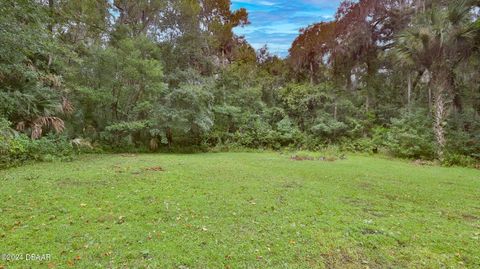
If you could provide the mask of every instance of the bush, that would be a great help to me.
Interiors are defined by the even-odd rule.
[[[65,160],[72,160],[75,153],[73,146],[67,138],[62,136],[49,135],[40,139],[34,140],[29,140],[27,143],[27,150],[29,159],[39,161]]]
[[[471,167],[475,166],[476,162],[476,159],[471,157],[455,153],[446,153],[443,160],[441,165],[448,166],[458,166]]]
[[[472,110],[468,110],[463,113],[454,113],[449,122],[447,132],[447,142],[446,149],[449,154],[469,156],[480,160],[480,121],[478,120],[478,116],[476,112]]]
[[[383,145],[391,154],[397,157],[410,158],[433,159],[435,155],[435,144],[432,129],[432,120],[428,117],[428,113],[422,110],[420,110],[413,112],[405,112],[402,117],[398,119],[392,119],[392,123],[390,129],[384,134]]]
[[[8,128],[9,124],[6,120],[0,120],[0,169],[23,164],[30,161],[42,161],[65,160],[71,160],[75,153],[72,144],[64,137],[52,136],[47,136],[37,140],[32,140],[24,134],[20,134]]]
[[[332,139],[343,136],[348,129],[348,125],[340,121],[338,121],[332,118],[325,118],[319,117],[315,123],[314,126],[312,126],[310,131],[314,134],[318,136],[327,138]]]
[[[318,151],[311,151],[303,150],[292,152],[294,153],[284,152],[283,155],[284,155],[288,154],[292,160],[304,161],[305,160],[314,160],[329,161],[333,161],[341,159],[345,159],[345,156],[339,148],[333,146],[329,146]]]
[[[351,141],[342,143],[341,146],[342,150],[350,152],[374,153],[376,153],[378,149],[378,146],[372,138],[362,138]]]

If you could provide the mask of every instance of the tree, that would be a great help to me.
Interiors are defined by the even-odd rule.
[[[187,135],[198,144],[202,135],[210,130],[214,123],[212,108],[213,102],[213,96],[204,87],[195,85],[182,85],[178,88],[174,89],[164,97],[160,104],[159,102],[153,111],[152,123],[153,127],[151,131],[154,136],[160,137],[162,142],[171,145],[175,134],[180,135]]]
[[[151,110],[159,101],[166,89],[163,79],[163,70],[158,47],[147,36],[139,36],[135,38],[126,38],[116,41],[115,45],[107,48],[97,47],[92,48],[91,55],[83,61],[81,65],[76,68],[75,78],[89,77],[89,80],[83,80],[75,81],[75,93],[77,102],[78,112],[75,116],[80,117],[75,123],[77,130],[90,130],[94,133],[102,133],[108,126],[133,122],[146,121],[150,119]],[[133,133],[127,133],[137,139],[142,135],[138,132],[148,132],[147,126],[141,130],[136,129]]]
[[[2,32],[0,36],[0,116],[5,118],[14,123],[19,131],[23,131],[30,134],[33,139],[39,138],[46,130],[53,129],[58,133],[64,130],[64,121],[60,118],[72,112],[73,108],[68,98],[60,72],[62,67],[53,61],[52,55],[61,55],[62,51],[49,29],[47,8],[35,2],[23,1],[3,1],[0,5],[0,28]]]
[[[446,120],[449,113],[448,105],[452,104],[456,89],[455,84],[455,69],[460,63],[471,55],[475,40],[475,36],[479,29],[478,24],[472,22],[471,17],[472,6],[465,0],[461,0],[446,6],[440,5],[436,5],[431,9],[424,13],[419,14],[414,20],[412,24],[398,37],[395,49],[395,52],[401,61],[419,65],[431,74],[431,78],[429,84],[434,96],[434,131],[437,143],[437,156],[442,160],[444,156],[444,149],[446,144],[445,131]]]
[[[306,70],[311,84],[313,84],[320,67],[328,64],[331,55],[333,44],[336,38],[335,33],[336,22],[330,22],[326,23],[321,23],[312,25],[300,31],[300,35],[295,39],[289,51],[289,59],[295,71],[300,73]]]

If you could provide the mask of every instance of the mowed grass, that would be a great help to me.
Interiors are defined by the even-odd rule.
[[[83,156],[77,161],[66,163],[43,163],[25,166],[0,172],[0,253],[33,254],[52,254],[51,261],[0,261],[0,265],[6,268],[285,268],[480,268],[480,170],[458,168],[420,167],[405,161],[389,160],[377,157],[351,156],[334,162],[316,161],[293,161],[288,156],[275,153],[211,153],[187,155],[160,154],[142,155],[101,155]]]

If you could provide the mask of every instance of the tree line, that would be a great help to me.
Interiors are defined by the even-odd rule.
[[[70,147],[82,147],[121,151],[195,147],[221,148],[242,147],[279,149],[285,147],[313,149],[334,145],[348,150],[373,152],[385,151],[396,156],[411,158],[438,159],[448,164],[474,163],[480,159],[480,20],[480,0],[376,0],[342,1],[332,21],[314,24],[302,29],[290,48],[288,57],[283,59],[271,54],[266,47],[256,51],[243,37],[234,34],[233,28],[249,25],[248,10],[232,10],[230,0],[78,0],[5,0],[0,6],[0,149],[4,162],[35,157],[34,151],[54,155]]]

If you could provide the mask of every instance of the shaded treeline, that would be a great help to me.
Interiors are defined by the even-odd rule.
[[[238,146],[261,148],[299,147],[313,149],[330,144],[337,144],[350,150],[373,151],[384,150],[402,157],[441,159],[454,163],[480,158],[479,13],[479,1],[379,0],[343,1],[333,21],[311,25],[301,31],[292,45],[288,59],[281,59],[269,53],[267,48],[255,51],[244,38],[234,35],[233,28],[249,25],[247,9],[232,11],[230,0],[177,0],[121,1],[81,0],[16,1],[6,0],[0,4],[0,113],[5,153],[19,131],[34,140],[56,133],[76,142],[115,150],[150,149],[198,145],[223,147]]]

